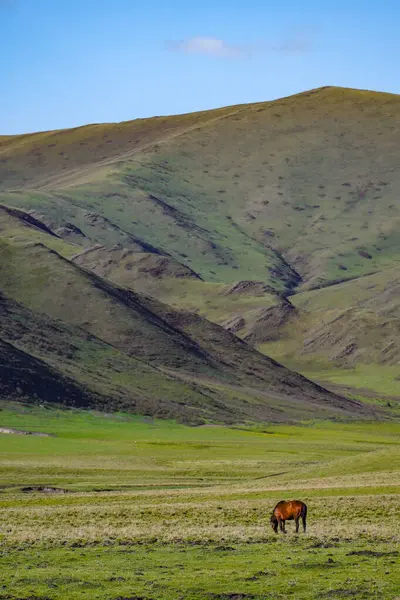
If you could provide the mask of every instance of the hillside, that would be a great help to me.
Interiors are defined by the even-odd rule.
[[[73,407],[77,406],[87,408],[101,405],[99,396],[83,386],[76,385],[77,383],[33,356],[18,349],[11,344],[0,338],[0,395],[1,399],[19,400],[30,402],[34,401],[44,403],[56,403]]]
[[[133,236],[190,267],[205,280],[229,283],[245,279],[261,280],[281,290],[304,289],[369,273],[396,263],[400,252],[398,240],[399,216],[397,201],[400,185],[398,169],[398,126],[400,118],[399,96],[337,88],[322,88],[273,102],[235,107],[179,117],[148,119],[113,125],[96,125],[70,130],[4,138],[0,146],[2,202],[38,211],[59,228],[71,223],[85,235],[84,246],[97,244],[131,246]]]
[[[265,393],[285,397],[285,403],[295,396],[278,374],[280,367],[251,349],[250,345],[296,369],[308,371],[317,364],[327,369],[368,365],[397,365],[400,352],[398,339],[397,270],[400,266],[400,174],[398,167],[400,96],[375,92],[327,87],[274,101],[171,117],[165,117],[0,138],[0,289],[23,307],[81,329],[127,356],[180,379],[205,379],[259,391],[267,381]],[[304,381],[287,371],[292,387]]]
[[[224,329],[190,313],[179,312],[146,296],[118,286],[82,268],[61,255],[54,247],[68,255],[74,247],[65,243],[35,219],[20,211],[3,207],[0,211],[0,307],[1,311],[0,336],[4,361],[0,374],[2,395],[32,399],[70,406],[90,406],[110,410],[121,409],[155,416],[172,417],[189,422],[226,422],[299,419],[318,413],[322,416],[344,416],[369,414],[362,405],[329,392],[264,356]]]
[[[298,294],[289,298],[294,308],[290,322],[285,324],[280,331],[280,348],[277,353],[284,354],[290,362],[294,357],[308,363],[315,362],[350,367],[357,364],[398,365],[400,360],[399,334],[400,330],[400,265],[374,274],[326,288]],[[263,348],[268,350],[268,344]]]

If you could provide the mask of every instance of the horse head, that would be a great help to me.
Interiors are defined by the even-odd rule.
[[[274,513],[273,513],[270,518],[271,526],[275,533],[279,532],[278,531],[278,520]]]

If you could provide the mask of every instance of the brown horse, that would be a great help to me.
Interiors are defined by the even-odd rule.
[[[306,531],[306,527],[307,505],[301,501],[295,500],[293,501],[280,501],[275,507],[271,516],[271,525],[276,534],[278,531],[278,526],[283,533],[286,533],[285,526],[285,520],[294,520],[296,525],[296,534],[299,530],[299,525],[300,517],[302,520],[304,533]]]

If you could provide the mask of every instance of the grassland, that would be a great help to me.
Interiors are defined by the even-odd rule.
[[[231,429],[223,427],[186,427],[175,423],[117,414],[111,415],[3,404],[0,413],[0,426],[50,433],[51,437],[0,434],[1,465],[0,530],[1,598],[24,599],[92,598],[97,599],[265,599],[370,598],[393,600],[399,596],[399,516],[400,466],[399,425],[394,423],[363,423],[341,424],[314,422],[299,426],[273,425],[256,429]],[[296,536],[290,523],[288,536],[275,536],[267,523],[270,511],[279,499],[297,497],[306,501],[309,507],[308,534]],[[25,487],[50,486],[68,491],[63,493],[22,492]]]
[[[229,600],[400,599],[400,493],[399,244],[398,96],[324,87],[278,101],[178,116],[0,138],[0,371],[0,426],[49,434],[45,436],[0,433],[0,600],[49,600],[86,598],[102,600]],[[276,501],[297,496],[309,505],[309,528],[306,535],[274,536],[267,519]],[[331,394],[257,352],[251,346],[347,397]],[[172,419],[203,425],[188,428]],[[248,345],[218,325],[237,333]],[[59,408],[72,405],[90,410]]]

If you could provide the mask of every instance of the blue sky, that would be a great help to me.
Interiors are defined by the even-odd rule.
[[[240,103],[268,100],[324,85],[338,85],[400,93],[400,38],[398,31],[400,4],[399,0],[288,0],[284,2],[264,0],[105,0],[0,0],[0,134],[17,133],[76,126],[92,122],[118,121],[150,116],[186,112]]]

